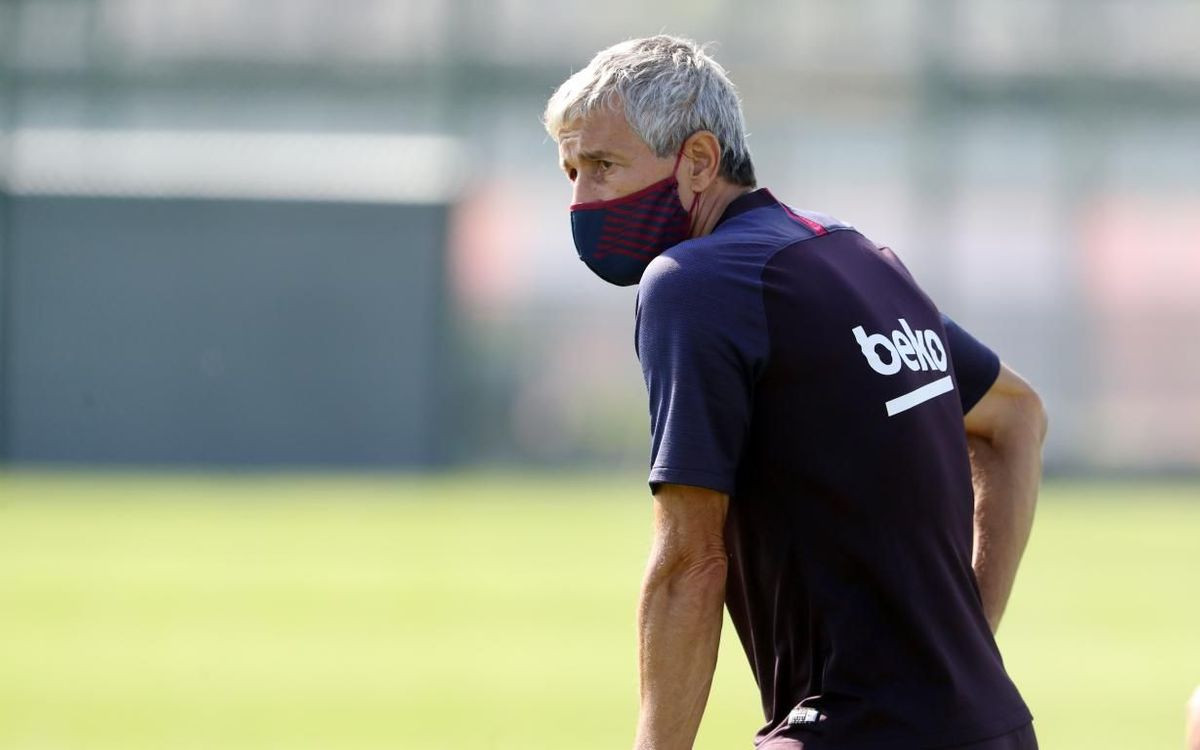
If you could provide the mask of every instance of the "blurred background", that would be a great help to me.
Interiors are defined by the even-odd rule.
[[[0,7],[0,193],[2,453],[8,460],[108,464],[241,464],[414,466],[480,463],[642,465],[647,455],[646,405],[630,338],[634,291],[599,284],[575,258],[566,209],[571,195],[538,119],[547,94],[597,50],[619,39],[665,29],[706,41],[742,90],[759,181],[793,204],[835,214],[902,255],[938,303],[1040,388],[1053,418],[1046,459],[1052,471],[1195,471],[1200,464],[1200,293],[1200,7],[1189,1],[751,3],[619,3],[585,16],[570,4],[527,1],[284,0],[6,0]]]
[[[1130,689],[1147,700],[1122,746],[1164,747],[1143,737],[1180,737],[1174,718],[1200,665],[1194,641],[1200,406],[1200,4],[1192,0],[804,0],[605,2],[602,7],[527,0],[0,0],[0,463],[0,634],[0,747],[465,747],[479,737],[461,715],[483,711],[491,747],[544,747],[527,707],[564,712],[599,748],[631,731],[633,594],[644,547],[649,419],[632,341],[634,291],[602,284],[576,258],[569,231],[570,190],[539,119],[548,94],[603,46],[662,31],[707,41],[742,93],[759,182],[793,205],[836,215],[899,253],[943,310],[990,345],[1041,391],[1051,415],[1044,524],[1035,535],[1005,645],[1057,747],[1097,747],[1094,706]],[[758,713],[736,643],[726,645],[730,709],[705,736],[711,747],[746,746]],[[463,688],[420,659],[459,657],[466,642],[475,681],[493,692],[491,708],[470,707]],[[1113,666],[1069,685],[1049,665],[1057,658]],[[570,687],[591,676],[612,689],[585,714]],[[599,569],[555,568],[586,549]],[[433,559],[457,573],[438,579]]]

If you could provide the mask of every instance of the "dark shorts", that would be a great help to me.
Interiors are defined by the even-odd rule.
[[[939,750],[1038,750],[1038,744],[1032,724],[1028,724],[1012,732],[996,737],[966,745],[939,748]],[[807,746],[805,742],[789,738],[777,737],[759,745],[757,750],[804,750]]]
[[[1032,724],[1028,724],[1013,732],[1004,735],[968,745],[956,746],[945,750],[1038,750],[1038,744]]]

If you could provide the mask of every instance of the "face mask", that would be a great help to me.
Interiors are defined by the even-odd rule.
[[[579,257],[592,271],[606,281],[619,286],[626,286],[638,283],[646,267],[658,254],[690,237],[690,215],[699,197],[697,192],[689,209],[684,209],[680,201],[675,173],[682,157],[681,149],[670,176],[632,194],[616,199],[575,204],[570,207],[573,237]]]

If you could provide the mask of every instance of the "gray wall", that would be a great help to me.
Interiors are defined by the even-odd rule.
[[[445,207],[376,204],[9,195],[0,244],[4,262],[3,336],[2,449],[6,460],[87,463],[211,465],[425,465],[446,459],[453,347],[445,305]]]

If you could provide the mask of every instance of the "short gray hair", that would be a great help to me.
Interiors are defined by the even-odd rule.
[[[720,175],[737,185],[755,187],[754,170],[746,143],[744,121],[740,101],[724,69],[693,40],[661,35],[619,43],[599,52],[586,67],[569,77],[549,99],[543,118],[546,130],[556,142],[562,130],[599,107],[622,107],[629,126],[658,157],[674,157],[689,136],[704,129],[713,133],[721,145]]]

